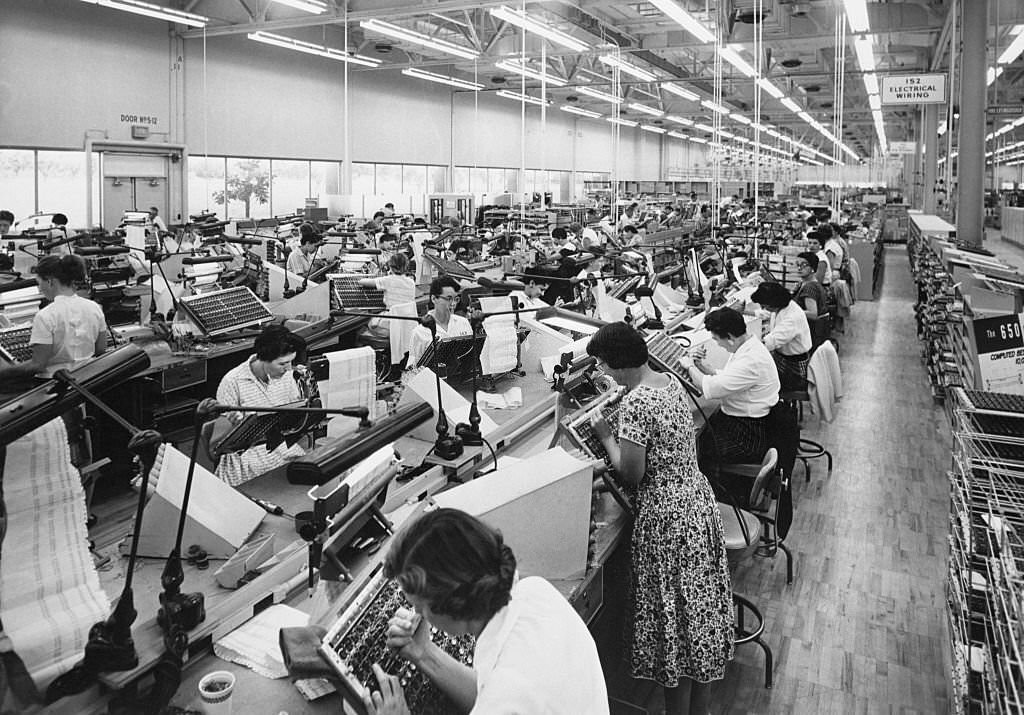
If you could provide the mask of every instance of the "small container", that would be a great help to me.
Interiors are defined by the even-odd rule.
[[[315,515],[313,511],[300,511],[294,515],[294,526],[297,534],[304,537],[303,534],[303,529],[314,521]]]
[[[207,674],[200,679],[198,686],[199,693],[202,703],[202,708],[206,715],[232,715],[232,698],[236,680],[233,673],[226,671],[215,671]]]

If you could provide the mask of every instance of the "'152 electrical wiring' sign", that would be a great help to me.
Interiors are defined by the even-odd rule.
[[[886,105],[896,105],[938,103],[946,102],[946,75],[939,73],[934,74],[904,75],[882,75],[881,80],[881,104]]]
[[[974,320],[972,325],[977,354],[980,382],[980,389],[997,392],[1024,394],[1024,315],[1011,314],[996,317]]]

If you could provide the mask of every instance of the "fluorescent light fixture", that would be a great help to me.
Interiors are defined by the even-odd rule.
[[[864,73],[863,78],[865,89],[868,95],[879,95],[879,87],[877,75],[873,73]]]
[[[812,126],[816,123],[810,115],[805,111],[802,110],[796,113],[798,116],[807,123],[812,125]]]
[[[752,143],[751,140],[747,139],[746,137],[740,136],[736,136],[734,137],[735,141],[746,144],[747,143]]]
[[[548,73],[544,73],[513,60],[502,60],[494,65],[501,69],[533,79],[537,80],[556,87],[560,87],[565,86],[566,81],[554,74]]]
[[[320,0],[272,0],[278,4],[284,5],[307,12],[315,14],[321,14],[327,11],[328,8],[327,3]]]
[[[631,103],[627,106],[633,110],[657,117],[663,116],[664,112],[642,104],[636,103]]]
[[[261,31],[247,34],[248,39],[266,44],[317,56],[368,67],[377,67],[383,62],[377,59],[345,52],[341,50],[299,40],[276,34]]]
[[[597,58],[601,63],[619,69],[620,71],[643,81],[652,82],[657,80],[657,76],[650,72],[624,61],[619,58],[612,55],[603,55]]]
[[[543,100],[533,96],[510,91],[505,89],[496,91],[496,95],[505,98],[539,106],[549,106],[552,102],[549,100]]]
[[[730,139],[735,137],[735,135],[728,131],[723,129],[719,129],[719,135],[726,138]]]
[[[702,100],[701,105],[717,113],[722,114],[729,114],[729,110],[725,107],[720,104],[714,102],[710,100]]]
[[[685,126],[694,126],[694,121],[675,115],[669,115],[665,117],[666,120]]]
[[[624,100],[616,95],[615,95],[588,87],[581,86],[574,88],[576,92],[598,99],[610,102],[614,104],[621,104]]]
[[[706,43],[715,42],[715,35],[705,26],[673,0],[648,0],[652,5],[692,34],[700,41]]]
[[[578,52],[586,51],[590,49],[589,45],[544,22],[516,9],[505,6],[489,9],[491,15],[510,24],[517,26],[569,49]]]
[[[448,85],[463,89],[478,91],[483,89],[484,85],[450,76],[430,72],[416,68],[407,68],[402,70],[402,74],[408,76]]]
[[[662,128],[650,125],[641,125],[640,128],[645,131],[660,134],[664,134],[668,131]]]
[[[778,88],[774,83],[763,77],[757,80],[757,85],[765,91],[771,96],[776,99],[781,99],[784,95],[783,91]]]
[[[997,64],[1009,64],[1016,60],[1024,50],[1024,32],[1020,32],[1007,48],[1001,54],[997,60]]]
[[[705,144],[709,143],[708,142],[708,140],[700,137],[692,136],[688,138],[690,141]]]
[[[606,117],[606,120],[612,123],[624,126],[631,127],[635,127],[640,123],[632,120],[618,118],[614,117]]]
[[[563,111],[585,117],[597,119],[602,116],[600,113],[582,108],[569,105],[563,105],[559,107]]]
[[[876,68],[871,39],[865,36],[861,36],[854,39],[854,45],[860,67],[863,72],[869,73],[874,72]]]
[[[869,29],[869,23],[866,5],[866,0],[844,0],[847,18],[852,32],[857,33],[867,32]]]
[[[795,101],[790,98],[786,97],[781,100],[781,104],[792,112],[794,113],[798,113],[802,111],[799,105]]]
[[[722,47],[719,52],[722,58],[746,76],[752,78],[756,76],[757,72],[749,63],[740,56],[737,50],[731,47]]]
[[[697,129],[704,131],[708,133],[714,133],[714,127],[701,123],[695,123],[694,126]]]
[[[994,68],[989,66],[986,76],[986,84],[990,85],[1004,72],[1004,67],[1000,66]]]
[[[746,125],[751,125],[752,121],[743,115],[736,113],[730,113],[729,116],[730,118],[739,123]]]
[[[689,140],[690,138],[689,136],[676,131],[667,131],[667,135],[678,139],[685,140]]]
[[[480,56],[476,50],[439,39],[432,38],[427,35],[374,19],[360,21],[361,28],[397,39],[447,53],[465,59],[476,59]]]
[[[660,87],[665,91],[688,100],[696,102],[701,98],[695,93],[670,83],[664,83]]]
[[[136,0],[82,0],[87,3],[124,11],[136,14],[195,27],[205,27],[208,21],[208,17]]]

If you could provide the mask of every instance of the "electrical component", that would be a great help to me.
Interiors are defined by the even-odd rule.
[[[259,325],[272,320],[273,316],[267,308],[248,287],[240,286],[203,294],[183,297],[179,300],[179,304],[206,335],[215,335],[250,326]]]

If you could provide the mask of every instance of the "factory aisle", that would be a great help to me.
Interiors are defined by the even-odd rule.
[[[835,472],[827,478],[823,459],[813,463],[811,481],[806,484],[799,464],[794,478],[795,519],[786,541],[796,557],[794,583],[786,585],[784,557],[749,559],[734,571],[734,590],[758,604],[766,620],[764,639],[775,652],[774,688],[765,690],[763,656],[756,644],[740,645],[725,678],[714,690],[714,713],[935,713],[948,711],[948,664],[944,590],[947,551],[949,431],[943,408],[932,401],[915,331],[913,308],[916,290],[909,272],[905,246],[887,246],[885,282],[879,301],[857,303],[845,335],[838,336],[845,394],[833,423],[819,426],[815,416],[806,417],[804,435],[828,446],[835,458]],[[656,713],[664,711],[660,690],[645,683],[623,683],[621,672],[610,677],[611,693]]]

